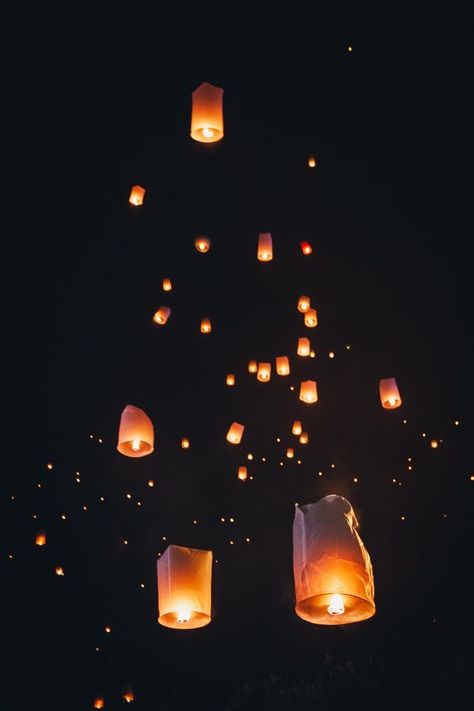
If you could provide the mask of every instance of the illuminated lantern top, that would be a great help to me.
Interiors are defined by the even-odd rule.
[[[308,157],[308,167],[313,168],[317,167],[316,166],[316,159],[313,154]]]
[[[132,405],[127,405],[122,412],[120,422],[117,450],[123,455],[135,458],[144,456],[153,452],[154,448],[154,432],[153,425],[150,419],[143,410]]]
[[[132,187],[129,198],[129,203],[135,206],[141,206],[143,203],[146,190],[142,186],[136,185]]]
[[[395,378],[386,378],[380,380],[379,387],[379,391],[381,403],[384,409],[394,409],[400,406],[402,402]]]
[[[209,143],[216,142],[222,139],[224,135],[223,116],[223,89],[208,83],[204,82],[192,93],[191,137],[198,142]]]
[[[272,238],[271,233],[260,233],[258,241],[257,256],[258,260],[264,262],[273,260],[273,255]]]
[[[302,241],[301,243],[300,241],[300,246],[301,250],[304,255],[308,255],[312,253],[312,248],[310,243],[306,241]]]
[[[196,237],[194,243],[197,250],[202,253],[205,253],[209,251],[211,244],[210,238],[204,235],[199,235],[201,236]]]

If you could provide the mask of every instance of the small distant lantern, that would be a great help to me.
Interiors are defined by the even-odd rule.
[[[307,444],[309,440],[309,438],[308,433],[304,432],[302,432],[299,437],[299,443],[302,444]]]
[[[305,312],[304,317],[304,322],[307,327],[311,328],[316,327],[318,323],[317,312],[314,308],[310,308]]]
[[[314,624],[335,625],[359,622],[372,617],[375,613],[373,570],[369,555],[357,531],[358,522],[351,505],[344,497],[329,494],[318,502],[296,507],[293,528],[293,566],[296,601],[295,611],[297,615],[306,621]]]
[[[201,320],[200,329],[201,333],[206,334],[210,333],[212,330],[211,322],[209,318],[204,318]]]
[[[162,284],[163,291],[171,291],[172,289],[172,283],[170,279],[168,278],[164,278]]]
[[[230,427],[226,436],[227,441],[233,444],[239,444],[242,438],[244,430],[244,426],[236,422],[233,422]]]
[[[439,445],[438,440],[434,439],[432,439],[430,443],[431,448],[438,448]]]
[[[256,373],[258,369],[257,362],[256,360],[250,360],[248,364],[248,372],[251,373]]]
[[[287,448],[286,453],[287,458],[294,458],[294,449],[292,448]]]
[[[123,700],[127,702],[128,703],[133,703],[135,699],[133,690],[130,686],[124,691],[123,696]]]
[[[55,568],[55,572],[57,576],[64,576],[64,570],[62,566],[56,566]]]
[[[153,423],[145,412],[141,409],[132,405],[127,405],[121,413],[117,450],[122,454],[126,456],[135,458],[147,455],[154,451],[154,432]]]
[[[308,162],[307,163],[309,168],[315,168],[316,166],[316,159],[314,155],[310,155],[308,158]]]
[[[298,339],[297,353],[299,356],[306,357],[310,355],[311,345],[310,346],[310,341],[307,337],[303,337]]]
[[[294,421],[292,428],[292,433],[297,436],[301,435],[302,431],[302,423],[299,421]]]
[[[194,242],[196,250],[202,253],[205,253],[209,251],[211,245],[211,241],[209,237],[203,235],[199,235],[201,236],[196,237]]]
[[[298,310],[300,313],[304,313],[308,311],[309,310],[311,305],[311,301],[310,297],[303,295],[299,297],[298,304]]]
[[[308,404],[314,403],[318,400],[317,387],[316,381],[304,381],[301,383],[300,390],[299,399]]]
[[[171,311],[170,307],[165,306],[161,305],[155,313],[153,317],[154,322],[159,325],[165,325],[170,315]]]
[[[258,260],[264,262],[271,261],[273,257],[272,238],[271,233],[260,233],[259,236],[258,243],[257,256]]]
[[[211,588],[212,566],[212,551],[196,549],[174,545],[170,545],[157,561],[158,597],[159,616],[158,621],[161,625],[175,629],[191,629],[206,626],[211,620]]]
[[[265,362],[260,362],[258,365],[257,375],[257,379],[261,382],[268,382],[271,377],[271,363]]]
[[[181,441],[181,447],[184,449],[188,449],[190,446],[190,442],[188,438],[187,437],[183,437]]]
[[[105,705],[105,702],[103,697],[96,697],[94,700],[93,708],[96,709],[103,709]]]
[[[209,143],[216,142],[222,139],[224,135],[223,116],[223,89],[208,83],[204,81],[192,94],[191,137],[198,142]]]
[[[46,545],[46,533],[43,531],[41,531],[36,534],[35,541],[35,545],[40,547]]]
[[[235,384],[235,378],[234,374],[230,373],[226,376],[226,385],[229,386],[234,386]]]
[[[276,371],[278,375],[285,376],[290,373],[290,369],[289,358],[286,356],[277,356],[276,359]]]
[[[140,206],[143,204],[145,192],[146,192],[144,188],[138,185],[132,187],[129,198],[129,203],[135,206]]]
[[[313,252],[312,247],[310,243],[306,241],[302,241],[301,240],[300,245],[301,250],[304,255],[309,255]]]
[[[247,479],[248,475],[247,467],[245,466],[239,466],[238,469],[238,479],[242,481],[244,481]]]
[[[380,379],[379,386],[379,391],[381,403],[384,409],[394,409],[400,406],[402,402],[395,378],[387,378],[383,379]]]

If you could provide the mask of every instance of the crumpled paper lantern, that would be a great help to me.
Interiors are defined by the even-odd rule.
[[[379,391],[381,403],[384,409],[394,409],[400,406],[402,402],[395,378],[387,378],[383,379],[380,379],[379,386]]]
[[[203,82],[192,94],[191,137],[198,142],[209,143],[216,142],[222,139],[224,135],[223,114],[223,89],[206,82]]]
[[[127,405],[122,412],[120,422],[117,450],[123,455],[136,458],[151,454],[154,450],[154,432],[153,423],[143,410],[132,405]]]

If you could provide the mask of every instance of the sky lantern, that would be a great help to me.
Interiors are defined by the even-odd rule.
[[[315,168],[316,166],[316,159],[314,155],[310,155],[308,158],[307,165],[311,168]]]
[[[384,409],[394,409],[400,406],[402,402],[395,378],[387,378],[383,379],[380,379],[379,386],[379,391],[381,403]]]
[[[171,311],[170,307],[165,306],[161,305],[154,315],[153,320],[156,324],[161,325],[165,325],[170,315]]]
[[[168,278],[163,278],[162,287],[164,292],[165,291],[171,291],[172,289],[172,283],[170,279]]]
[[[134,206],[140,206],[143,204],[145,192],[146,192],[144,188],[138,185],[132,187],[129,198],[129,203]]]
[[[271,363],[265,362],[260,362],[258,365],[257,375],[257,379],[261,382],[268,382],[271,377]]]
[[[292,427],[292,433],[297,436],[299,436],[302,432],[302,423],[299,421],[295,420]]]
[[[303,337],[298,339],[297,353],[299,356],[306,357],[310,355],[311,345],[310,346],[310,341],[307,337]]]
[[[192,94],[191,137],[198,142],[209,143],[217,142],[222,139],[224,135],[223,114],[223,89],[208,83],[204,81]]]
[[[55,568],[55,572],[57,576],[64,576],[64,570],[62,566],[56,566]]]
[[[307,241],[301,241],[300,243],[300,247],[302,252],[305,256],[311,254],[313,250],[311,244]]]
[[[258,368],[256,360],[250,360],[248,364],[248,372],[251,373],[256,373]]]
[[[286,453],[287,458],[294,458],[294,449],[292,448],[287,448]]]
[[[169,545],[163,554],[157,561],[158,597],[159,616],[158,621],[161,625],[175,629],[191,629],[206,626],[211,620],[211,588],[212,566],[212,551],[196,549],[174,545]]]
[[[141,457],[149,454],[154,451],[154,430],[152,422],[145,412],[141,409],[132,405],[127,405],[121,413],[117,450],[122,454],[129,457]]]
[[[194,242],[196,250],[202,253],[206,253],[209,251],[211,244],[210,238],[204,235],[199,235],[201,236],[196,237]]]
[[[103,697],[96,697],[94,700],[93,708],[96,709],[103,709],[105,706],[105,702]]]
[[[226,375],[226,385],[229,386],[234,386],[235,384],[235,378],[234,374],[230,373]]]
[[[318,399],[317,389],[317,385],[316,381],[312,381],[304,381],[301,383],[300,390],[299,399],[308,404],[315,403]]]
[[[272,238],[271,233],[260,233],[259,236],[258,243],[257,256],[258,260],[264,262],[271,261],[273,257]]]
[[[184,449],[188,449],[190,446],[190,442],[188,438],[187,437],[183,437],[181,441],[181,447]]]
[[[238,469],[238,479],[242,481],[244,481],[247,479],[248,475],[247,467],[245,466],[239,466]]]
[[[298,302],[298,310],[300,313],[304,313],[308,311],[309,310],[311,305],[311,301],[310,297],[303,295],[299,297]]]
[[[35,545],[40,547],[46,545],[46,533],[43,531],[41,531],[36,534],[35,541]]]
[[[304,322],[307,327],[311,328],[316,327],[318,323],[317,312],[314,308],[310,308],[305,312],[304,317]]]
[[[298,616],[310,623],[326,625],[337,625],[358,622],[372,617],[375,613],[373,570],[369,555],[357,531],[358,522],[349,500],[337,495],[329,495],[314,503],[296,507],[293,528],[293,566],[296,602],[295,611]]]
[[[201,319],[200,329],[201,333],[206,334],[210,333],[212,330],[211,322],[209,318],[206,317]]]
[[[122,699],[128,703],[132,703],[135,699],[133,690],[130,686],[124,691]]]
[[[242,438],[244,430],[244,426],[236,422],[233,422],[230,427],[227,433],[226,438],[230,443],[235,444],[239,444]]]
[[[302,432],[299,437],[299,443],[302,444],[307,444],[309,440],[309,436],[308,433],[304,432]]]
[[[289,358],[286,356],[277,356],[276,359],[276,371],[278,375],[284,376],[290,374],[290,369]]]

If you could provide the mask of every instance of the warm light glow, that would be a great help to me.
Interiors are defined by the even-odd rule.
[[[35,544],[38,546],[45,546],[46,544],[46,534],[43,532],[38,532],[35,539]]]
[[[235,378],[234,374],[230,374],[230,372],[226,377],[226,385],[229,386],[234,386],[235,384]]]
[[[328,355],[330,359],[333,359],[335,357],[335,353],[331,351]]]
[[[140,457],[145,456],[153,452],[154,448],[154,430],[152,422],[145,412],[141,409],[132,405],[127,405],[121,413],[117,450],[122,454],[129,457]]]
[[[170,315],[171,311],[170,307],[164,306],[162,304],[153,316],[153,320],[156,324],[161,325],[165,325]]]
[[[436,439],[432,439],[430,444],[431,448],[438,448],[439,444],[437,440]]]
[[[162,287],[164,291],[171,291],[172,289],[172,284],[170,279],[168,278],[164,278],[162,283]]]
[[[138,185],[132,186],[131,192],[129,198],[129,203],[135,206],[140,206],[143,204],[145,192],[145,189]]]
[[[301,435],[302,431],[302,423],[299,421],[294,421],[292,428],[292,432],[293,434],[298,436]]]
[[[261,382],[269,382],[271,375],[271,364],[266,362],[262,362],[258,364],[257,379]]]
[[[294,449],[292,448],[287,448],[286,454],[287,458],[294,458]]]
[[[148,482],[148,486],[151,488],[155,487],[154,486],[154,482],[153,480],[149,480]]]
[[[202,129],[202,133],[204,137],[208,138],[212,138],[214,136],[214,132],[213,130],[206,127]]]
[[[300,241],[300,246],[301,250],[304,255],[308,255],[312,253],[312,248],[310,243],[306,241],[302,241],[301,243]]]
[[[223,120],[223,89],[208,83],[204,82],[192,93],[191,137],[198,142],[209,143],[215,142],[222,139],[224,135]]]
[[[260,233],[259,235],[257,253],[257,257],[259,261],[271,261],[273,257],[272,238],[271,233]]]
[[[127,690],[123,695],[123,700],[124,700],[128,703],[130,703],[134,701],[134,694],[132,690]]]
[[[285,376],[290,373],[290,367],[289,360],[287,356],[277,356],[276,359],[276,371],[278,375]]]
[[[190,442],[188,438],[187,437],[183,437],[181,441],[181,447],[184,449],[186,449],[190,447]]]
[[[316,381],[303,381],[300,386],[300,390],[299,399],[308,404],[314,403],[318,400],[317,387]]]
[[[343,598],[340,594],[336,593],[331,595],[330,602],[327,609],[328,613],[332,615],[339,615],[344,614],[345,611]]]
[[[242,438],[244,430],[244,426],[237,422],[233,422],[230,427],[226,436],[227,441],[233,444],[239,444]]]
[[[96,709],[103,709],[105,705],[104,699],[100,697],[99,697],[95,699],[94,702],[93,708]]]
[[[212,329],[211,322],[209,318],[203,318],[201,321],[200,329],[201,333],[205,334],[210,333]]]
[[[382,406],[385,409],[391,409],[398,408],[401,404],[401,399],[395,378],[384,378],[379,380],[379,393]]]
[[[56,566],[55,571],[56,575],[60,576],[64,576],[64,569],[60,566]]]
[[[302,357],[306,357],[310,355],[310,351],[311,347],[309,339],[305,337],[303,337],[298,339],[297,352],[298,355]]]
[[[256,360],[250,360],[248,364],[248,372],[251,373],[256,373],[258,368]]]
[[[314,156],[312,155],[310,155],[308,159],[308,167],[313,168],[317,167],[316,166],[316,160]]]
[[[141,446],[141,441],[138,439],[133,439],[131,445],[132,450],[135,451],[139,451]]]
[[[299,312],[304,313],[308,311],[311,305],[311,301],[310,297],[302,295],[299,298],[297,307]]]
[[[48,463],[47,465],[47,469],[50,470],[54,469],[53,468],[53,464],[52,463]]]
[[[246,466],[239,466],[238,471],[238,479],[244,481],[246,480],[248,475],[247,468]]]
[[[304,432],[302,432],[299,438],[299,443],[302,444],[307,444],[309,440],[309,438],[308,433]]]
[[[209,251],[211,244],[210,238],[206,236],[201,235],[201,236],[196,237],[194,243],[197,250],[198,251],[202,253],[205,253]]]
[[[181,624],[188,622],[191,618],[191,611],[186,609],[182,609],[177,611],[177,622]]]
[[[317,326],[318,322],[317,311],[313,308],[309,308],[305,313],[304,318],[304,322],[307,327],[312,328]]]

